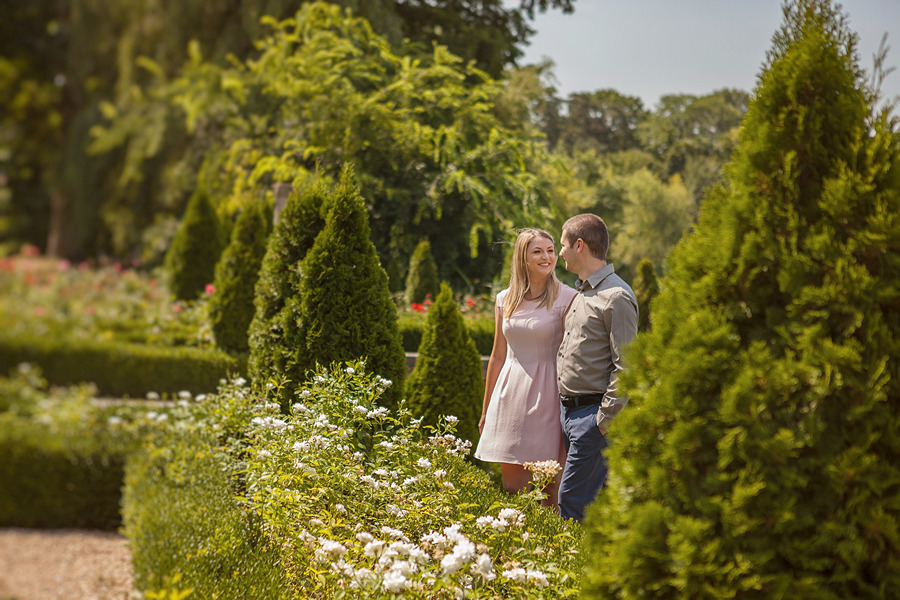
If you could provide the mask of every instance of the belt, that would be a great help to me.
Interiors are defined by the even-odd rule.
[[[571,409],[589,405],[598,404],[602,401],[604,394],[567,395],[560,393],[559,396],[561,404],[566,408]]]

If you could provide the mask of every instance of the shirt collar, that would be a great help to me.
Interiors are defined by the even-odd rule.
[[[585,288],[585,284],[590,289],[596,288],[605,278],[614,273],[614,264],[610,263],[593,273],[585,280],[577,279],[575,286],[577,290],[581,291]]]

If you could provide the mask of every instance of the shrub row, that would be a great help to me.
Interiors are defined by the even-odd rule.
[[[91,341],[24,337],[10,338],[0,334],[0,373],[4,373],[24,362],[39,365],[48,381],[56,385],[69,385],[85,382],[95,383],[101,395],[117,397],[144,397],[147,392],[175,394],[180,391],[189,391],[194,394],[215,391],[221,379],[246,372],[246,359],[233,356],[219,350],[178,347],[158,347],[110,341]]]
[[[34,372],[23,369],[12,378],[0,380],[0,487],[5,492],[0,495],[0,527],[116,529],[120,523],[119,509],[127,441],[108,432],[104,412],[94,408],[87,401],[93,390],[85,386],[69,390],[56,388],[50,395],[46,390],[46,383],[35,376]]]

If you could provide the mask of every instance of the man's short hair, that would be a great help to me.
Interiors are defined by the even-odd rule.
[[[578,239],[582,239],[590,250],[592,256],[605,261],[609,246],[609,234],[605,223],[599,216],[589,213],[583,213],[570,218],[563,225],[563,235],[568,243],[573,243]]]

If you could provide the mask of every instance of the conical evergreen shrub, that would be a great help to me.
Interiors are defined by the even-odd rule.
[[[286,338],[290,346],[300,348],[297,368],[304,373],[318,364],[322,365],[364,358],[369,370],[393,382],[381,398],[389,408],[399,403],[406,371],[405,356],[397,322],[397,311],[388,288],[387,276],[379,261],[375,247],[371,241],[366,208],[349,168],[345,168],[338,186],[334,188],[326,204],[327,212],[324,226],[300,267],[297,339]]]
[[[453,415],[459,419],[456,435],[477,444],[479,434],[477,426],[484,394],[484,382],[481,366],[481,357],[466,327],[449,285],[443,283],[436,300],[429,310],[415,366],[407,381],[406,394],[409,409],[414,416],[422,416],[424,424],[435,425],[441,415]]]
[[[639,308],[638,331],[642,332],[650,330],[650,324],[651,302],[655,298],[659,291],[659,285],[653,264],[649,259],[642,259],[637,266],[637,274],[634,281],[634,290]]]
[[[204,292],[206,285],[213,281],[215,266],[219,259],[224,246],[220,224],[207,192],[200,186],[190,199],[178,230],[165,256],[164,267],[171,293],[178,300],[194,300]]]
[[[417,245],[410,260],[409,270],[406,281],[406,302],[422,304],[428,295],[433,299],[437,296],[440,286],[436,265],[431,250],[430,242],[426,239],[422,239]]]
[[[298,356],[302,349],[296,345],[300,311],[300,265],[324,225],[323,206],[330,193],[327,183],[319,177],[308,185],[294,190],[289,197],[269,238],[259,277],[256,283],[254,303],[255,311],[248,333],[250,355],[248,365],[249,375],[254,382],[280,384],[286,380],[290,384],[281,389],[281,401],[286,404],[291,402],[292,390],[304,380],[305,372]]]
[[[214,292],[210,300],[208,309],[214,337],[217,346],[229,351],[242,353],[249,351],[248,330],[255,313],[254,292],[266,249],[266,243],[271,227],[271,210],[264,202],[250,202],[238,217],[233,229],[231,239],[215,269]]]
[[[621,387],[631,402],[609,429],[610,482],[588,513],[585,598],[892,598],[900,591],[900,331],[900,142],[885,112],[878,113],[855,54],[855,37],[829,2],[808,0],[786,5],[784,28],[777,35],[741,132],[725,185],[705,200],[696,229],[670,254],[666,279],[654,307],[653,330],[636,338],[629,350]]]

